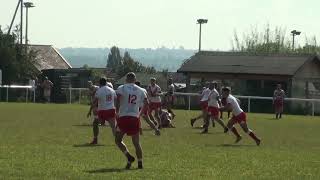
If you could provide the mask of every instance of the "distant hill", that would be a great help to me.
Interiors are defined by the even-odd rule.
[[[133,58],[137,61],[141,62],[143,65],[152,66],[158,70],[167,69],[172,72],[177,70],[183,62],[185,60],[191,56],[197,51],[193,50],[187,50],[183,48],[175,49],[171,49],[163,47],[164,48],[150,49],[152,48],[142,49],[144,48],[138,49],[120,49],[122,54],[127,50]],[[73,67],[81,67],[86,64],[90,67],[105,67],[107,63],[107,56],[109,52],[109,48],[63,48],[58,50],[69,62]]]

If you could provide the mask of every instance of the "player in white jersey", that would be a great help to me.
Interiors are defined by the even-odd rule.
[[[160,95],[162,94],[161,92],[161,88],[156,84],[156,80],[155,78],[151,78],[150,80],[150,84],[147,89],[148,94],[149,106],[149,111],[148,113],[150,118],[153,122],[157,122],[158,126],[158,128],[161,128],[160,112],[161,106],[161,99]],[[152,113],[154,110],[154,116]],[[155,121],[156,120],[158,121]]]
[[[173,116],[171,117],[174,118],[175,116],[174,112],[172,110],[172,106],[174,105],[175,95],[174,97],[175,88],[173,83],[173,79],[171,78],[169,78],[168,81],[167,93],[165,94],[164,101],[164,105],[169,113]]]
[[[160,131],[159,130],[156,126],[152,121],[149,116],[148,111],[148,106],[143,107],[144,105],[144,103],[141,103],[140,107],[141,111],[141,114],[140,114],[150,127],[155,131],[155,135],[160,135]],[[141,88],[147,96],[147,91],[143,88],[141,87],[141,83],[138,81],[136,81],[135,84]],[[141,135],[142,133],[142,129],[140,129]]]
[[[205,122],[204,128],[202,132],[203,133],[208,133],[209,121],[211,116],[212,121],[213,125],[215,120],[216,121],[224,128],[224,132],[228,130],[224,123],[219,117],[219,110],[221,102],[220,101],[220,96],[218,92],[215,88],[217,87],[217,83],[216,82],[212,82],[209,84],[209,88],[211,91],[208,98],[208,115]]]
[[[229,87],[224,87],[222,90],[222,95],[227,101],[227,105],[223,107],[220,108],[220,110],[232,110],[233,117],[229,120],[228,125],[227,123],[228,130],[230,130],[235,134],[237,138],[235,142],[237,143],[238,142],[242,139],[241,135],[239,134],[237,130],[234,126],[237,122],[240,125],[244,132],[246,132],[251,138],[255,140],[256,144],[259,146],[261,142],[260,138],[258,138],[248,126],[245,112],[242,110],[238,102],[237,98],[236,98],[230,94],[231,90]]]
[[[103,123],[106,121],[108,121],[112,130],[114,136],[115,132],[115,105],[116,95],[115,91],[111,88],[107,86],[107,83],[105,78],[101,78],[99,82],[100,86],[100,88],[96,90],[92,104],[90,109],[97,107],[96,112],[99,118],[95,118],[94,122],[93,123],[93,135],[94,133],[93,141],[89,144],[98,144],[99,126],[98,128],[99,123]],[[90,110],[88,115],[90,115],[91,111]]]
[[[207,116],[208,116],[208,102],[209,96],[211,92],[212,91],[208,88],[208,84],[207,83],[206,87],[204,87],[201,93],[200,98],[200,103],[201,111],[202,111],[200,115],[196,117],[191,119],[190,121],[192,128],[194,124],[198,119],[199,119],[203,118],[204,122],[204,124],[205,124]]]
[[[127,158],[128,162],[127,161],[126,169],[130,169],[132,163],[135,159],[129,152],[126,146],[123,142],[123,138],[125,134],[126,134],[132,137],[132,141],[135,148],[138,161],[138,168],[141,169],[143,168],[142,161],[142,150],[139,139],[140,123],[139,117],[141,112],[140,113],[140,109],[142,102],[144,107],[148,105],[148,101],[147,97],[145,93],[139,86],[135,85],[136,78],[135,73],[131,72],[126,75],[126,83],[118,88],[117,93],[117,102],[116,107],[118,116],[117,123],[116,136],[115,141],[117,145]]]

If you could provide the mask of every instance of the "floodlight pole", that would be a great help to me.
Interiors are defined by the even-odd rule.
[[[32,5],[34,4],[30,2],[26,2],[24,3],[26,10],[26,24],[25,39],[25,45],[27,49],[28,41],[28,9],[36,6]]]
[[[23,40],[23,0],[20,0],[20,43],[22,46]]]
[[[208,20],[206,19],[198,19],[197,22],[198,25],[199,23],[199,29],[200,27],[199,32],[199,47],[198,51],[200,52],[201,50],[201,46],[202,32],[202,24],[204,24],[208,22]]]
[[[11,31],[14,21],[16,17],[17,12],[20,6],[21,1],[19,0],[18,0],[18,4],[17,4],[13,18],[12,17],[11,23],[8,30],[7,35],[9,35]]]
[[[300,31],[295,30],[291,31],[291,33],[293,38],[292,41],[292,49],[294,52],[295,46],[295,37],[296,35],[300,35],[302,33]]]

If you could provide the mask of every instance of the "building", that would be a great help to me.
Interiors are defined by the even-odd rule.
[[[28,51],[32,51],[35,52],[36,56],[35,59],[36,61],[34,65],[37,70],[40,71],[47,69],[67,69],[72,68],[72,67],[64,57],[51,45],[28,45]]]
[[[212,52],[204,51],[198,53],[186,60],[178,70],[178,72],[183,73],[187,76],[187,91],[191,92],[195,90],[189,85],[195,82],[202,82],[215,80],[221,83],[221,85],[226,85],[230,86],[234,89],[233,93],[239,95],[272,96],[277,83],[281,83],[286,91],[288,97],[305,98],[320,98],[320,58],[316,55],[251,55],[244,53],[220,52]]]

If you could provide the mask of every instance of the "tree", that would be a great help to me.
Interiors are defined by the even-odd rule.
[[[252,28],[248,34],[244,34],[242,39],[240,39],[236,31],[234,34],[234,37],[232,41],[232,51],[239,52],[245,52],[249,54],[314,54],[320,52],[320,49],[316,42],[317,42],[314,36],[311,41],[306,37],[306,44],[293,49],[291,39],[286,36],[288,34],[284,28],[278,27],[271,29],[269,25],[267,25],[262,32],[258,32],[257,28]]]
[[[35,69],[36,59],[35,61],[36,52],[30,51],[26,52],[26,48],[22,46],[17,43],[17,37],[18,26],[15,30],[12,35],[5,34],[0,27],[0,69],[2,69],[3,77],[3,84],[10,84],[14,82],[23,82],[30,78],[33,78],[38,75],[39,72]]]
[[[113,72],[117,72],[118,68],[122,65],[122,57],[121,57],[119,48],[115,46],[114,46],[110,49],[110,53],[108,54],[107,67],[112,69]]]
[[[119,48],[115,47],[112,47],[109,54],[108,55],[107,67],[111,69],[113,71],[111,72],[116,72],[120,77],[124,76],[126,73],[131,72],[142,72],[149,73],[151,74],[156,72],[155,68],[153,67],[147,67],[143,65],[139,62],[134,60],[129,53],[130,52],[125,51],[123,57],[121,57]]]

